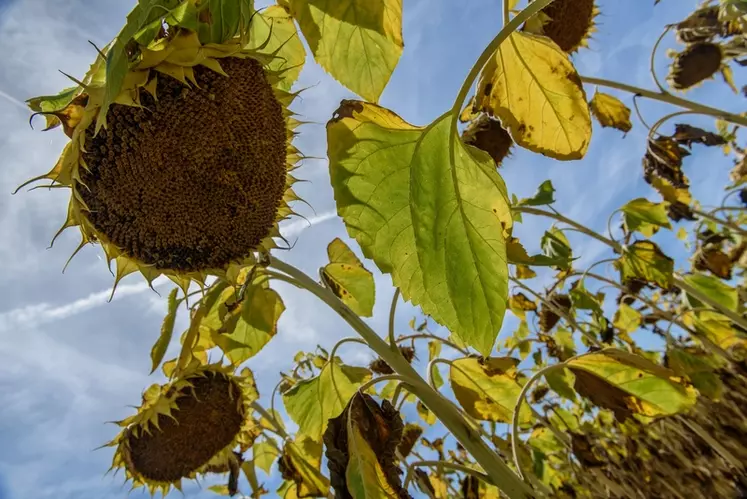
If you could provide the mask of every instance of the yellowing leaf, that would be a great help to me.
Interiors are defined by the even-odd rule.
[[[375,454],[357,426],[355,426],[348,432],[349,444],[349,450],[351,455],[346,474],[348,489],[354,499],[398,499],[399,495],[388,482]]]
[[[688,236],[687,230],[683,227],[682,228],[681,226],[676,235],[678,239],[682,241],[686,241]]]
[[[257,49],[262,53],[276,55],[268,64],[268,69],[282,72],[279,76],[280,80],[278,84],[279,88],[288,91],[299,76],[306,58],[306,52],[297,31],[293,19],[281,6],[273,5],[263,10],[256,12],[251,26],[249,44],[246,48]]]
[[[635,331],[640,327],[642,318],[640,312],[622,302],[613,319],[613,325],[625,333],[631,333]]]
[[[428,409],[422,402],[418,401],[416,405],[416,409],[418,414],[423,420],[426,424],[430,425],[434,425],[437,421],[435,414]]]
[[[528,298],[522,293],[516,293],[510,297],[509,302],[509,306],[513,313],[522,319],[526,319],[526,311],[536,311],[537,307],[536,303]]]
[[[574,376],[568,369],[555,369],[545,374],[545,378],[550,388],[561,397],[574,401],[576,400],[576,395],[572,387],[573,386]]]
[[[696,313],[689,311],[683,314],[683,320],[686,324],[694,327],[697,331],[705,336],[712,342],[721,348],[727,350],[737,347],[747,348],[747,339],[734,328],[733,324],[729,318],[719,313],[708,310],[703,310]]]
[[[658,231],[660,227],[671,229],[671,225],[667,216],[666,206],[662,203],[653,203],[644,198],[638,198],[629,202],[621,208],[623,215],[623,222],[627,232],[637,231],[643,234],[647,237],[651,237]]]
[[[256,466],[257,466],[269,475],[272,467],[280,452],[274,443],[270,443],[269,441],[262,441],[254,444],[252,448],[253,456],[253,460]]]
[[[306,435],[315,440],[320,442],[329,419],[338,416],[350,399],[361,385],[370,379],[371,373],[366,369],[345,365],[336,360],[331,360],[316,377],[300,381],[289,390],[283,394],[283,400],[287,413],[295,423],[299,425],[299,434]]]
[[[352,310],[357,314],[364,317],[372,317],[375,297],[375,287],[373,275],[366,269],[355,255],[341,239],[337,238],[328,245],[328,255],[331,263],[325,266],[322,271],[333,292]]]
[[[628,247],[624,253],[614,264],[621,274],[621,281],[624,283],[631,279],[641,279],[665,289],[671,288],[674,263],[672,259],[665,255],[656,244],[650,241],[637,241]]]
[[[525,265],[516,265],[516,279],[530,279],[536,277],[537,275],[532,269]]]
[[[691,349],[671,348],[666,352],[667,366],[679,374],[687,376],[700,393],[712,399],[718,399],[721,397],[724,387],[723,383],[719,377],[714,371],[716,368],[720,367],[718,363],[709,359],[704,353]]]
[[[607,349],[578,357],[569,361],[568,366],[576,376],[576,390],[602,407],[612,409],[620,420],[632,413],[648,416],[661,416],[677,414],[686,410],[694,404],[698,394],[692,387],[683,383],[681,379],[676,377],[674,372],[639,356],[615,349]]]
[[[461,358],[452,362],[449,376],[454,395],[464,410],[471,416],[480,420],[508,423],[512,421],[514,407],[522,388],[516,379],[517,374],[516,370],[519,360],[505,357],[503,358],[489,358],[481,360],[474,358]],[[528,407],[525,403],[521,408],[520,421],[523,423],[531,421],[532,417]]]
[[[212,334],[213,339],[234,365],[238,365],[257,354],[277,333],[277,322],[285,309],[282,299],[275,291],[269,288],[269,284],[265,281],[248,286],[243,300],[235,310],[231,312],[220,330]]]
[[[159,338],[153,346],[151,351],[152,367],[151,374],[156,370],[163,359],[172,337],[177,313],[178,306],[182,301],[177,299],[178,288],[173,288],[168,297],[168,311],[161,328],[161,332]]]
[[[516,32],[503,42],[485,66],[478,82],[478,108],[498,117],[509,130],[515,142],[528,149],[561,160],[580,159],[586,154],[591,137],[591,120],[583,86],[575,69],[566,54],[548,38],[528,33]]]
[[[488,156],[479,150],[465,147],[451,131],[452,114],[446,114],[424,129],[412,126],[390,111],[375,105],[345,100],[327,127],[331,178],[338,210],[351,236],[358,241],[365,256],[374,260],[382,272],[391,273],[404,298],[422,307],[425,313],[451,330],[454,335],[484,354],[491,351],[505,314],[508,286],[504,233],[510,229],[512,221],[505,185]]]
[[[632,129],[631,114],[631,110],[615,97],[597,90],[590,103],[590,108],[592,113],[599,123],[604,127],[612,127],[617,129],[626,133]]]
[[[296,483],[297,498],[312,497],[324,497],[328,494],[330,487],[329,479],[320,472],[322,448],[322,444],[306,436],[297,437],[295,441],[286,441],[283,454],[280,459],[280,468],[283,475],[291,478]]]
[[[317,63],[349,89],[370,101],[377,101],[394,71],[404,47],[402,36],[402,0],[289,0],[291,14],[295,17]]]

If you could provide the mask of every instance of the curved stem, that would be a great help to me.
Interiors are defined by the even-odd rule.
[[[344,338],[338,341],[333,347],[330,353],[330,358],[329,356],[328,362],[332,362],[339,347],[346,343],[356,343],[364,345],[367,345],[365,341],[359,338],[350,337]]]
[[[503,0],[502,5],[503,3],[503,26],[510,22],[510,9],[509,0]]]
[[[702,218],[723,226],[728,228],[733,231],[742,235],[743,236],[747,236],[747,230],[742,229],[737,225],[727,220],[721,219],[710,214],[696,209],[690,209],[694,214]]]
[[[416,334],[404,336],[396,340],[396,343],[401,343],[408,340],[423,339],[431,339],[437,341],[454,349],[458,351],[465,356],[469,356],[469,352],[450,341],[433,334],[421,333]]]
[[[673,279],[673,283],[678,287],[698,300],[706,304],[731,320],[731,321],[745,329],[747,329],[747,319],[741,316],[737,313],[729,309],[710,297],[710,296],[689,285],[678,275],[674,274]]]
[[[527,20],[554,1],[555,0],[535,0],[528,5],[524,10],[511,20],[505,23],[503,28],[493,40],[488,45],[480,55],[464,82],[459,92],[451,111],[452,115],[452,128],[456,128],[457,119],[463,104],[474,82],[477,78],[482,69],[502,43]]]
[[[394,292],[390,309],[389,319],[388,338],[390,346],[394,349],[397,349],[394,333],[395,318],[396,308],[400,294],[400,289],[396,288]]]
[[[650,58],[650,71],[657,86],[662,93],[668,95],[670,94],[666,88],[660,82],[657,75],[655,65],[655,61],[657,52],[660,45],[662,41],[671,28],[671,26],[667,26],[666,28],[659,37],[653,47]]]
[[[540,300],[544,305],[548,307],[559,316],[564,318],[569,324],[592,342],[596,346],[602,346],[596,337],[582,328],[574,318],[567,312],[556,306],[546,299],[541,295],[519,281],[515,278],[509,277],[510,281],[524,290],[530,293]]]
[[[519,476],[523,479],[524,475],[522,471],[518,451],[519,440],[518,436],[519,430],[519,417],[521,406],[525,399],[530,387],[541,377],[551,371],[566,367],[566,363],[564,362],[545,367],[533,375],[524,385],[515,405],[512,420],[511,438],[513,459]]]
[[[580,232],[601,242],[609,246],[618,253],[622,253],[623,249],[622,245],[605,237],[590,229],[578,223],[559,214],[530,207],[525,206],[522,206],[512,209],[517,212],[530,214],[548,217],[569,225],[575,228]]]
[[[251,405],[252,409],[260,415],[274,426],[274,431],[280,436],[285,439],[290,439],[290,437],[280,424],[276,420],[273,415],[268,412],[255,400]]]
[[[425,460],[421,461],[415,461],[409,464],[405,479],[403,483],[403,488],[406,490],[413,475],[413,470],[417,467],[423,466],[448,468],[463,472],[467,474],[472,475],[485,482],[495,485],[491,480],[489,476],[474,469],[467,466],[445,461]]]
[[[747,118],[737,115],[715,108],[707,106],[672,95],[653,91],[618,82],[609,80],[584,76],[579,77],[582,82],[590,84],[603,86],[640,95],[644,97],[656,100],[711,116],[719,118],[736,125],[747,126]]]
[[[649,140],[651,140],[655,134],[658,134],[658,129],[665,123],[673,118],[685,115],[692,114],[700,114],[696,111],[692,111],[689,110],[685,111],[680,111],[668,114],[661,118],[650,128],[648,136]]]
[[[270,265],[276,269],[287,274],[297,281],[299,285],[311,292],[337,313],[361,336],[372,350],[385,360],[396,373],[407,379],[407,384],[420,399],[438,418],[444,425],[486,471],[494,484],[500,488],[509,498],[524,499],[532,496],[532,491],[486,443],[476,431],[468,425],[455,405],[427,383],[398,351],[392,350],[386,341],[373,331],[367,324],[328,289],[323,287],[301,271],[277,258],[273,258]]]
[[[358,391],[362,393],[372,386],[380,382],[386,381],[395,380],[403,382],[406,382],[406,378],[400,375],[394,374],[384,375],[376,377],[363,384],[362,386],[358,388]]]

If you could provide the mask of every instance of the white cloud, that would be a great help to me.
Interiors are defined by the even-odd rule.
[[[334,219],[337,215],[336,211],[328,211],[306,219],[302,219],[296,220],[281,227],[281,232],[284,237],[288,238],[297,236],[305,230],[329,220]]]

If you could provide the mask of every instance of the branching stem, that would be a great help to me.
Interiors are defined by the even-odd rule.
[[[651,99],[677,106],[706,115],[715,117],[739,126],[747,126],[747,118],[715,108],[707,106],[669,94],[658,92],[637,87],[619,82],[593,77],[581,76],[581,81],[585,83],[613,88]]]
[[[398,374],[407,380],[407,385],[418,397],[438,418],[444,425],[486,471],[492,482],[502,490],[509,498],[524,499],[532,496],[532,491],[485,442],[481,437],[464,419],[455,405],[427,383],[397,350],[392,350],[389,344],[374,331],[356,314],[351,310],[333,293],[296,268],[274,257],[269,266],[288,275],[299,285],[315,295],[343,318],[365,341],[372,350],[377,354]]]

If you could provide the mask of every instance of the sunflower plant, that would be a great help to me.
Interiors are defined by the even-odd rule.
[[[112,466],[135,486],[164,494],[204,475],[223,475],[225,484],[211,487],[218,494],[258,496],[268,493],[255,472],[276,466],[284,481],[276,493],[280,497],[394,498],[423,497],[731,497],[744,493],[747,427],[747,317],[745,313],[747,250],[747,169],[740,137],[745,115],[686,99],[680,92],[699,85],[713,85],[716,73],[739,94],[732,67],[744,64],[747,50],[744,0],[706,1],[681,22],[665,27],[651,54],[654,90],[577,73],[573,58],[588,46],[601,10],[594,0],[503,0],[503,21],[465,79],[453,103],[432,124],[414,125],[377,103],[403,51],[402,0],[284,0],[258,11],[251,0],[139,0],[114,41],[99,49],[89,71],[58,95],[30,98],[28,107],[70,138],[52,170],[28,182],[70,191],[69,207],[62,229],[80,230],[81,246],[100,243],[118,281],[135,272],[150,282],[164,274],[177,285],[168,297],[168,314],[151,350],[152,370],[162,369],[168,381],[148,387],[135,414],[118,423]],[[326,123],[329,173],[338,213],[364,256],[393,281],[388,332],[375,332],[362,318],[373,315],[374,280],[365,263],[340,239],[332,241],[318,277],[310,277],[279,258],[284,243],[277,224],[293,215],[295,170],[305,157],[292,143],[301,119],[288,109],[299,92],[291,91],[307,56],[302,37],[316,62],[362,100],[344,100]],[[556,211],[553,183],[543,182],[531,198],[511,196],[498,168],[511,168],[510,150],[520,147],[564,163],[584,158],[592,138],[592,120],[625,133],[634,128],[624,95],[677,107],[650,126],[642,155],[643,177],[662,200],[633,199],[611,214],[607,232],[597,232]],[[242,365],[272,340],[285,305],[272,282],[287,282],[312,294],[341,316],[356,334],[327,349],[297,354],[293,371],[282,375],[267,407],[261,405],[252,372]],[[735,164],[720,207],[706,207],[693,198],[684,168],[693,148],[719,147]],[[606,246],[605,258],[581,269],[567,234],[573,230]],[[657,242],[676,222],[692,256],[688,262],[675,262]],[[344,364],[336,352],[346,341],[364,344],[379,357],[367,367]],[[670,35],[682,44],[663,83],[653,69],[661,40]],[[519,241],[513,228],[531,215],[552,221],[540,241]],[[401,299],[421,308],[409,334],[396,335],[393,316]],[[176,359],[165,359],[179,309],[187,309],[190,321]],[[420,423],[402,421],[402,405],[413,403],[425,425],[445,430],[444,438],[427,439]],[[518,330],[497,342],[507,310],[520,320]],[[278,396],[299,431],[290,435],[274,407]],[[692,114],[714,118],[714,131],[685,123]],[[426,340],[428,365],[421,373],[414,362]],[[633,336],[658,337],[661,349]],[[443,394],[445,372],[452,394]]]

